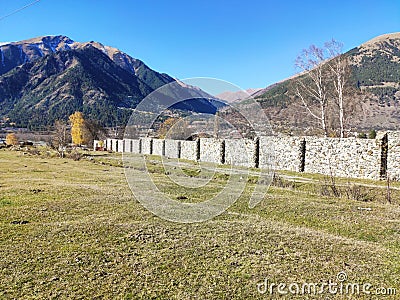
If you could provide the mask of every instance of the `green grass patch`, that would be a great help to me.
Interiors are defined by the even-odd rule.
[[[316,175],[279,172],[282,182],[274,182],[263,199],[253,210],[247,207],[257,179],[254,174],[244,178],[246,185],[238,200],[223,214],[207,222],[191,224],[172,223],[158,218],[141,206],[134,198],[126,182],[121,154],[86,152],[79,161],[13,151],[0,151],[1,174],[0,179],[0,298],[9,299],[104,299],[259,299],[278,298],[277,293],[271,296],[258,294],[257,284],[268,278],[272,282],[298,283],[335,281],[338,272],[345,271],[349,282],[368,282],[375,287],[400,288],[400,208],[398,204],[388,204],[376,197],[370,202],[358,201],[344,197],[321,196],[318,189],[324,178]],[[181,175],[184,180],[207,181],[207,185],[194,188],[184,187],[174,182],[164,168],[159,157],[149,155],[146,165],[140,172],[149,172],[158,188],[173,199],[185,202],[205,201],[221,192],[229,179],[228,172],[203,169],[195,176],[198,164],[182,161]],[[384,182],[338,179],[337,183],[354,185],[363,184],[371,185],[369,192],[383,193]],[[305,295],[290,295],[290,299],[305,299]],[[356,299],[370,299],[371,295],[359,295]],[[174,162],[168,161],[170,167],[176,167]],[[126,165],[134,168],[140,165]]]

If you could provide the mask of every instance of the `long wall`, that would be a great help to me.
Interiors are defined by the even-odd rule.
[[[263,137],[257,140],[224,140],[208,138],[202,138],[196,141],[160,140],[162,139],[143,138],[135,140],[124,140],[108,139],[104,141],[106,149],[117,152],[126,152],[161,155],[172,158],[180,158],[211,162],[221,164],[232,164],[241,166],[267,168],[271,167],[277,170],[286,170],[358,178],[382,179],[387,176],[394,180],[400,180],[400,132],[389,132],[380,134],[376,139],[364,139],[348,138],[344,139],[332,138],[304,137],[279,137],[275,136]]]

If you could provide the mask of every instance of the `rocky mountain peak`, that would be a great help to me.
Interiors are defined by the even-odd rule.
[[[82,43],[74,41],[64,35],[38,37],[18,42],[0,43],[0,118],[6,118],[21,126],[31,127],[40,124],[53,124],[56,119],[67,119],[68,115],[77,110],[84,112],[87,116],[107,125],[113,124],[117,121],[122,124],[127,121],[132,109],[151,92],[166,84],[177,81],[168,75],[156,72],[150,68],[140,60],[132,57],[116,48],[104,45],[98,42],[92,41]],[[206,97],[202,98],[206,93],[193,87],[187,86],[171,91],[170,97],[179,96],[183,94],[196,99],[176,106],[177,109],[188,110],[199,112],[215,113],[217,105]]]
[[[0,75],[6,73],[12,69],[27,62],[33,61],[46,55],[62,51],[81,49],[91,46],[101,51],[120,67],[137,76],[140,68],[149,69],[141,60],[136,59],[116,48],[104,45],[101,43],[93,41],[85,42],[76,42],[66,36],[60,35],[56,35],[54,36],[46,36],[38,37],[17,42],[12,42],[0,43]],[[166,81],[170,81],[172,78],[168,77]]]

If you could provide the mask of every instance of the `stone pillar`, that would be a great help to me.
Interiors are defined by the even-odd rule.
[[[388,153],[388,135],[389,134],[385,133],[381,140],[381,155],[380,174],[380,178],[382,179],[386,179],[387,175],[387,171]]]
[[[305,166],[306,148],[306,141],[304,138],[301,142],[300,140],[300,144],[299,161],[300,161],[299,166],[299,172],[304,172],[305,170]]]
[[[153,153],[153,139],[150,139],[149,144],[149,154],[152,155]]]
[[[178,141],[177,146],[178,156],[177,154],[179,160],[180,157],[181,159],[181,141]]]
[[[226,149],[225,140],[222,140],[220,146],[220,164],[225,164]]]
[[[200,143],[200,139],[199,137],[196,141],[196,161],[200,161],[201,155],[201,148]]]
[[[254,139],[254,146],[253,161],[252,161],[254,169],[255,168],[259,168],[259,164],[260,148],[260,141],[259,137],[256,137],[255,141]]]

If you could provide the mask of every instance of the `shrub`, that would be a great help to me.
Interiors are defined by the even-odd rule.
[[[366,134],[362,132],[363,133],[359,133],[358,136],[358,138],[365,139],[367,138],[367,135]]]
[[[41,155],[40,151],[35,147],[33,148],[31,148],[27,150],[27,153],[31,155]]]
[[[82,158],[82,154],[77,151],[78,150],[73,150],[73,152],[72,150],[70,154],[69,152],[68,158],[75,160],[73,161],[78,161]]]
[[[372,201],[374,200],[374,196],[370,194],[366,188],[362,186],[358,185],[352,185],[348,184],[345,190],[346,195],[348,199],[359,201],[363,201],[365,202]]]
[[[340,189],[336,184],[336,180],[334,176],[332,175],[328,176],[327,174],[325,177],[324,175],[324,181],[320,186],[320,195],[322,196],[326,196],[330,197],[330,196],[338,198],[342,196],[342,193]]]
[[[273,176],[272,180],[271,185],[274,186],[281,188],[285,188],[296,189],[296,183],[293,181],[287,180],[280,176],[276,173],[274,173]]]
[[[372,129],[372,131],[371,129],[368,135],[368,138],[371,139],[375,139],[377,135],[377,134],[376,130]]]

